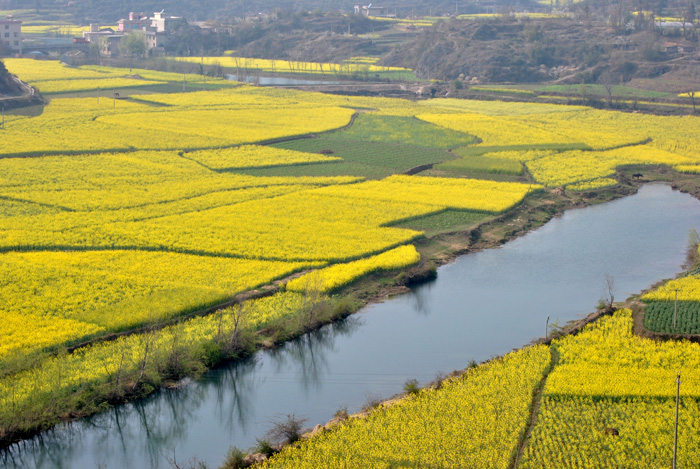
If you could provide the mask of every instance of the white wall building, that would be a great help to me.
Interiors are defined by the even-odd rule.
[[[0,42],[9,47],[10,51],[14,54],[22,55],[22,42],[21,21],[15,20],[10,16],[5,19],[0,19]]]

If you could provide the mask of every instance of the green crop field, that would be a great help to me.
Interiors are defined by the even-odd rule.
[[[459,229],[463,230],[473,226],[492,216],[484,213],[458,210],[447,210],[442,212],[425,216],[394,224],[391,226],[425,231],[427,235]]]
[[[280,175],[301,176],[346,175],[362,176],[373,179],[381,178],[399,172],[403,172],[420,165],[436,163],[454,158],[450,153],[437,149],[431,149],[409,145],[369,142],[328,136],[324,135],[318,138],[303,139],[286,142],[274,145],[275,147],[305,152],[317,153],[330,151],[329,155],[343,158],[343,161],[337,162],[308,165],[291,168],[274,168],[244,171],[248,174],[258,176],[273,176]]]
[[[476,143],[476,138],[466,134],[441,127],[420,120],[413,117],[359,114],[350,128],[344,131],[329,134],[329,138],[337,137],[345,139],[382,143],[392,143],[441,149],[448,149]]]
[[[674,334],[696,334],[700,333],[700,302],[692,301],[679,301],[677,307],[676,328],[673,327],[674,305],[674,301],[652,301],[647,304],[645,310],[644,326],[648,329],[655,332]]]
[[[483,156],[466,156],[457,160],[448,161],[435,166],[435,169],[445,170],[460,175],[467,175],[476,172],[480,172],[500,174],[523,175],[523,167],[521,163],[517,161],[494,158]]]

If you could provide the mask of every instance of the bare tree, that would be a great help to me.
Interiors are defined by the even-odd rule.
[[[614,302],[615,284],[614,277],[609,273],[604,273],[604,285],[603,302],[604,300],[606,310],[612,312],[614,308],[613,304]]]
[[[698,93],[697,91],[689,91],[688,93],[689,99],[690,97],[693,108],[693,113],[696,113],[696,100]]]
[[[689,39],[689,32],[692,39],[695,37],[694,23],[696,18],[696,12],[695,5],[693,0],[689,0],[685,6],[685,8],[681,15],[683,35],[685,39]]]
[[[606,70],[600,77],[599,80],[602,84],[607,94],[608,107],[612,107],[613,103],[613,94],[615,86],[620,82],[620,76],[616,73],[610,70]]]
[[[307,328],[312,328],[316,320],[317,306],[321,299],[323,291],[323,280],[317,271],[308,274],[304,277],[305,281],[304,289],[302,295],[301,311]]]
[[[629,8],[625,0],[618,0],[611,4],[609,12],[609,20],[612,27],[617,31],[624,29],[627,19],[629,15]]]
[[[205,462],[201,461],[195,456],[184,462],[178,461],[176,455],[175,448],[171,448],[167,454],[163,454],[166,460],[172,469],[207,469],[207,465]]]
[[[274,423],[272,428],[268,431],[267,435],[272,442],[279,445],[291,444],[301,439],[301,437],[304,431],[304,425],[307,419],[298,417],[293,414],[287,414],[285,418],[278,422]]]
[[[698,250],[700,243],[700,235],[695,228],[690,228],[688,235],[688,241],[686,255],[686,267],[689,268],[695,264],[700,256]]]
[[[138,385],[142,382],[152,355],[155,340],[156,336],[154,327],[150,327],[148,331],[140,336],[143,346],[143,355],[138,365],[139,374],[132,387],[132,391],[136,389]]]
[[[218,312],[219,320],[217,336],[217,340],[221,346],[224,353],[231,355],[239,352],[245,348],[245,341],[243,337],[243,332],[248,321],[250,310],[250,302],[240,302],[232,307]]]

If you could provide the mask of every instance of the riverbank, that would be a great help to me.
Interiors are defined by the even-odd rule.
[[[619,292],[639,292],[658,279],[674,276],[684,261],[688,222],[700,228],[699,202],[663,184],[642,186],[638,194],[609,203],[572,210],[540,229],[497,248],[471,254],[441,267],[436,281],[414,287],[413,292],[367,308],[352,317],[227,366],[217,368],[177,390],[162,390],[149,398],[108,410],[85,420],[64,425],[10,449],[8,467],[28,467],[52,454],[56,462],[85,468],[102,459],[120,467],[149,467],[156,464],[151,455],[168,454],[176,447],[178,461],[201,455],[211,467],[222,461],[230,444],[246,449],[255,445],[255,439],[265,435],[271,423],[290,413],[308,419],[309,426],[328,421],[339,408],[355,412],[364,407],[368,396],[387,397],[399,392],[407,380],[417,379],[422,386],[436,378],[436,370],[454,370],[501,355],[544,334],[546,317],[551,314],[550,325],[581,317],[600,299],[601,266],[615,276]],[[161,456],[159,465],[168,464]]]
[[[420,240],[417,246],[423,257],[420,265],[403,272],[372,274],[345,288],[331,298],[320,299],[313,306],[315,310],[312,321],[300,321],[298,317],[287,317],[268,324],[262,329],[238,338],[238,342],[233,349],[216,340],[209,344],[197,343],[188,350],[172,346],[164,356],[149,358],[149,365],[163,371],[148,380],[139,377],[140,371],[138,366],[131,377],[126,372],[116,377],[117,385],[112,381],[92,389],[91,397],[77,401],[74,395],[67,395],[53,403],[54,417],[43,415],[38,425],[25,431],[4,435],[6,445],[31,436],[61,421],[68,421],[104,410],[104,405],[114,405],[141,398],[162,386],[170,387],[186,376],[198,376],[208,368],[250,355],[256,350],[275,347],[293,338],[351,314],[367,304],[381,301],[389,295],[408,291],[407,284],[432,276],[436,265],[444,265],[462,254],[495,247],[539,227],[568,208],[585,206],[610,200],[634,193],[641,182],[623,184],[616,188],[580,193],[565,194],[560,191],[549,191],[532,194],[517,207],[502,215],[490,218],[474,226],[459,226]],[[281,290],[278,284],[268,288],[266,295]],[[208,311],[214,316],[221,308]]]
[[[631,334],[636,329],[631,308],[638,303],[637,298],[650,290],[646,288],[642,293],[630,297],[624,301],[608,305],[582,319],[570,322],[561,328],[557,328],[546,338],[542,338],[532,343],[513,349],[511,353],[517,353],[534,346],[546,345],[552,349],[552,366],[548,367],[541,380],[540,385],[534,388],[528,423],[521,436],[514,454],[518,456],[513,458],[509,468],[521,467],[519,463],[525,454],[525,462],[523,467],[528,467],[528,461],[541,456],[533,454],[533,449],[528,448],[528,442],[535,429],[539,430],[541,426],[546,424],[548,420],[543,421],[542,414],[551,413],[557,401],[563,399],[569,405],[568,400],[573,397],[565,391],[563,397],[557,397],[563,392],[557,389],[563,385],[560,377],[556,377],[545,392],[545,385],[553,368],[558,368],[558,375],[569,373],[568,368],[573,357],[569,352],[561,365],[559,359],[559,351],[576,342],[574,337],[584,333],[587,337],[580,339],[578,347],[584,346],[589,349],[605,347],[605,355],[612,354],[609,358],[612,362],[619,360],[621,364],[615,366],[615,373],[620,373],[620,366],[630,366],[629,358],[617,355],[637,354],[644,348],[648,354],[658,353],[665,348],[666,359],[671,359],[671,352],[683,347],[689,348],[687,342],[682,342],[678,344],[654,345],[657,341]],[[367,427],[371,428],[384,418],[385,414],[395,412],[399,414],[406,414],[403,410],[391,410],[397,403],[399,408],[411,407],[417,393],[425,393],[425,399],[429,399],[427,395],[435,395],[434,391],[440,388],[442,380],[428,384],[422,391],[407,383],[402,394],[393,396],[389,399],[378,403],[371,409],[366,409],[351,416],[344,416],[330,420],[327,424],[317,425],[313,431],[304,435],[304,439],[311,439],[320,443],[302,443],[287,450],[278,447],[283,453],[276,463],[274,458],[270,466],[266,465],[263,467],[284,467],[285,463],[294,460],[299,464],[301,458],[307,463],[306,459],[318,462],[322,461],[327,462],[332,460],[330,454],[342,454],[350,457],[342,448],[346,443],[341,443],[343,437],[338,436],[335,432],[342,434],[347,433],[345,429],[340,429],[339,424],[350,418],[353,423],[349,424],[354,429],[347,432],[356,432],[358,428]],[[646,394],[653,396],[650,403],[656,405],[671,395],[672,377],[664,380],[664,389],[646,382],[636,385],[640,389],[645,389],[643,396],[636,394],[637,391],[624,386],[617,388],[614,380],[605,379],[602,383],[595,380],[602,371],[596,368],[598,361],[594,360],[596,364],[592,365],[591,376],[586,375],[578,378],[579,383],[571,384],[571,389],[575,388],[577,393],[583,392],[582,396],[593,395],[594,408],[601,401],[607,404],[621,405],[619,399],[614,395],[630,393],[637,401],[650,398]],[[623,435],[627,437],[638,430],[634,421],[622,423],[618,421],[623,417],[613,418],[607,415],[604,411],[596,407],[595,412],[600,416],[595,419],[594,425],[598,427],[593,430],[602,434]],[[476,364],[471,364],[467,369],[451,373],[450,377],[465,381],[471,379],[469,373],[475,370]],[[625,330],[624,334],[618,331],[613,335],[607,330],[608,324],[619,323],[622,321],[628,323]],[[450,449],[451,445],[441,445],[439,441],[431,449],[441,448],[437,455],[430,452],[430,457],[438,458],[445,447]],[[597,330],[604,330],[605,334],[592,343],[588,337]],[[498,356],[488,359],[476,368],[478,370],[492,362],[501,360],[505,357]],[[593,391],[584,388],[589,380],[593,381],[591,385],[595,390],[606,388],[606,392],[600,395]],[[542,432],[534,433],[533,446],[542,445]],[[617,450],[612,440],[604,442],[615,451],[626,446],[623,437]],[[347,442],[347,446],[362,452],[368,447],[372,447],[372,441],[363,443],[361,450]],[[650,367],[667,368],[648,358],[650,365],[641,364],[639,368]],[[621,410],[622,414],[629,412],[636,412],[637,403],[630,402],[627,410]],[[697,385],[693,383],[694,375],[685,374],[688,385],[693,389]],[[653,374],[655,379],[660,379],[660,372],[654,368],[643,372]],[[629,341],[631,350],[619,348],[619,341]],[[433,435],[420,435],[414,434],[410,439],[434,438]],[[402,441],[406,435],[393,438],[391,444],[388,440],[385,444],[392,445],[395,440]],[[248,460],[262,459],[262,454],[255,454],[250,456]],[[687,338],[678,336],[665,336],[672,341]],[[675,358],[684,360],[691,357],[676,354]],[[692,412],[694,407],[686,402],[686,411]],[[635,376],[635,380],[639,380],[638,372],[634,371],[630,376]],[[474,428],[474,435],[478,435],[483,430]],[[384,432],[378,432],[376,438],[381,440]],[[389,450],[385,457],[393,457],[394,453]],[[595,355],[595,350],[589,350],[585,353]],[[408,420],[404,426],[414,428]],[[667,370],[671,375],[675,373],[676,367],[671,370]],[[625,378],[621,378],[625,385],[632,384],[627,382]],[[325,436],[319,436],[327,432],[334,432]],[[336,443],[328,444],[329,440],[335,441],[339,439]],[[479,394],[479,399],[485,398],[483,394]],[[599,466],[585,465],[582,467],[597,467]],[[682,360],[679,365],[687,366]],[[580,406],[586,401],[575,403]],[[415,420],[425,418],[414,416]],[[540,405],[544,405],[544,410],[540,410]],[[583,365],[584,360],[580,366],[586,367],[590,365]],[[622,402],[624,407],[626,401],[623,398]],[[630,425],[634,426],[634,430],[629,429]],[[627,372],[622,372],[623,376],[627,376]],[[612,399],[607,393],[613,393]],[[333,447],[338,447],[337,451],[332,450]],[[316,458],[315,451],[320,453]],[[687,373],[693,370],[684,370]],[[321,464],[319,467],[328,467]],[[527,447],[529,454],[525,453]],[[571,383],[571,377],[567,382]],[[486,405],[483,401],[480,405]],[[589,413],[592,409],[586,409]],[[586,438],[591,438],[589,434]]]

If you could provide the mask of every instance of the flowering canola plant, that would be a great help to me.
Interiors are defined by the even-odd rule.
[[[260,466],[265,469],[282,468],[338,468],[349,467],[386,468],[398,465],[406,467],[477,468],[507,468],[527,425],[530,403],[535,389],[552,359],[548,347],[540,345],[526,348],[468,371],[458,377],[445,381],[439,389],[427,388],[412,396],[404,398],[392,405],[375,409],[365,418],[353,417],[327,431],[285,449]]]
[[[287,283],[286,288],[291,291],[305,291],[312,288],[327,292],[346,285],[370,273],[382,270],[393,270],[407,267],[416,263],[420,260],[420,255],[412,244],[396,248],[375,256],[343,264],[338,264],[310,273],[306,274]]]
[[[277,148],[259,145],[243,145],[238,147],[190,152],[184,155],[212,169],[233,169],[280,166],[338,161],[342,161],[341,158]]]
[[[454,210],[500,213],[521,202],[530,193],[557,184],[584,191],[610,183],[613,170],[621,164],[663,164],[681,168],[698,168],[700,157],[695,141],[700,130],[699,118],[647,116],[561,106],[448,100],[414,102],[385,98],[335,96],[242,85],[217,91],[146,95],[119,101],[91,98],[54,98],[39,117],[9,116],[0,143],[0,317],[5,326],[0,333],[0,435],[27,416],[42,415],[41,403],[53,396],[70,396],[118,377],[120,368],[135,370],[154,349],[152,368],[177,343],[193,350],[206,349],[220,337],[222,324],[230,327],[234,311],[193,319],[163,329],[84,347],[71,354],[49,355],[49,351],[114,332],[170,320],[220,302],[236,294],[310,268],[322,271],[288,283],[289,292],[255,302],[245,327],[256,331],[279,318],[301,314],[305,280],[318,278],[328,292],[374,270],[406,267],[419,259],[411,243],[424,233],[394,226],[398,222]],[[315,467],[354,466],[372,456],[378,468],[390,464],[386,454],[403,454],[413,464],[432,464],[416,439],[440,449],[436,457],[443,467],[507,466],[526,423],[532,393],[550,361],[548,348],[533,347],[493,362],[445,385],[441,391],[425,391],[363,421],[355,420],[337,430],[339,440],[328,440]],[[329,138],[383,141],[386,146],[401,142],[431,148],[436,155],[479,139],[487,157],[522,162],[541,185],[401,175],[368,182],[357,176],[251,177],[251,168],[330,162],[338,158],[271,148],[263,144],[322,132],[334,132]],[[562,358],[547,384],[544,412],[567,412],[563,406],[637,399],[642,407],[667,400],[668,369],[697,363],[693,345],[654,346],[590,331],[585,336],[607,351],[590,354],[581,344],[556,342]],[[125,79],[123,71],[101,67],[67,68],[54,62],[7,60],[9,69],[31,83],[66,91]],[[372,115],[363,128],[343,132],[359,108]],[[684,403],[690,410],[699,391],[689,370]],[[174,82],[176,77],[158,72],[143,72],[146,80]],[[321,66],[296,64],[289,68],[321,71]],[[381,129],[379,137],[358,138],[369,129]],[[611,369],[620,377],[616,385],[605,379]],[[342,65],[371,70],[370,64]],[[533,443],[532,461],[542,445]]]
[[[588,326],[579,334],[555,340],[552,345],[558,360],[546,382],[536,424],[533,430],[519,467],[526,468],[556,467],[567,468],[629,468],[666,467],[671,459],[677,371],[681,373],[681,421],[679,429],[679,459],[684,467],[697,461],[700,456],[700,371],[700,345],[685,341],[658,342],[633,336],[631,310],[621,310]],[[619,435],[612,435],[613,428]]]

